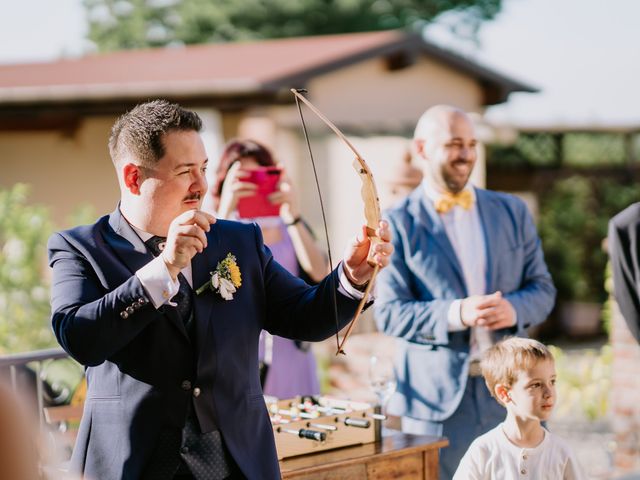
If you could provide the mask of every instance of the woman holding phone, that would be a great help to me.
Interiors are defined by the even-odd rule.
[[[295,190],[281,165],[277,165],[268,149],[255,141],[235,139],[226,144],[216,171],[216,179],[212,187],[213,204],[218,218],[233,219],[256,222],[261,228],[265,243],[271,250],[276,261],[294,274],[299,276],[309,283],[315,283],[324,278],[329,271],[328,262],[305,222],[301,218]],[[308,344],[270,335],[264,330],[260,339],[261,377],[264,393],[281,398],[290,398],[297,395],[310,395],[319,394],[319,384],[315,359]]]

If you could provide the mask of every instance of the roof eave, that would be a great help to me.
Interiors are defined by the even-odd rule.
[[[203,79],[190,81],[113,83],[82,85],[70,85],[4,88],[0,90],[0,109],[17,108],[24,106],[92,103],[97,104],[113,101],[133,102],[153,97],[192,99],[210,98],[223,103],[229,104],[243,98],[269,98],[281,101],[282,92],[292,87],[303,88],[312,78],[377,56],[386,58],[390,69],[401,68],[412,64],[419,55],[424,54],[471,76],[478,81],[484,92],[483,105],[491,105],[504,102],[511,92],[538,92],[536,88],[507,77],[482,66],[471,60],[424,40],[420,34],[397,31],[397,36],[364,50],[296,72],[292,72],[270,79],[245,77],[225,80],[213,79]],[[234,101],[224,101],[224,97],[232,97]]]
[[[225,81],[217,81],[203,80],[176,83],[138,82],[122,84],[63,85],[57,85],[42,87],[25,87],[5,88],[0,90],[0,105],[14,105],[40,103],[55,103],[107,101],[114,98],[125,99],[134,99],[154,97],[192,97],[232,95],[254,95],[262,92],[263,88],[259,83],[248,79],[236,79]]]
[[[391,42],[376,46],[336,60],[320,64],[314,67],[291,73],[267,81],[263,84],[263,88],[272,91],[276,91],[286,88],[299,88],[303,87],[312,79],[320,75],[332,72],[341,68],[345,67],[376,57],[387,57],[402,52],[409,56],[417,54],[419,50],[419,45],[415,40],[412,35],[399,35],[397,39]]]

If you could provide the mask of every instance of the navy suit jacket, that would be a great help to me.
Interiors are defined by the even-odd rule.
[[[421,185],[406,199],[387,213],[395,249],[390,265],[378,275],[376,295],[376,320],[380,331],[400,338],[396,361],[399,394],[393,397],[390,412],[422,420],[443,421],[453,414],[461,401],[468,376],[470,331],[448,332],[447,312],[452,302],[468,296],[461,266],[446,233],[442,220]],[[545,320],[554,305],[555,289],[544,261],[541,244],[531,217],[524,203],[515,196],[475,188],[477,204],[485,238],[487,265],[486,294],[499,290],[517,311],[517,326],[492,332],[494,340],[507,335],[526,335],[526,329]]]
[[[611,262],[614,284],[614,294],[620,310],[631,332],[636,340],[640,342],[640,203],[634,203],[618,214],[609,223],[608,246]]]
[[[258,338],[262,328],[275,335],[307,341],[322,340],[335,332],[333,301],[338,276],[336,270],[314,288],[290,274],[274,260],[262,241],[258,226],[218,220],[207,235],[209,247],[192,259],[193,286],[198,287],[206,282],[218,263],[230,252],[235,255],[242,274],[242,285],[228,302],[210,289],[194,298],[196,345],[192,344],[180,319],[171,308],[154,309],[134,272],[154,258],[118,210],[94,224],[54,234],[48,242],[50,264],[53,269],[52,296],[52,323],[58,341],[71,356],[86,367],[88,389],[84,412],[72,458],[72,468],[90,478],[103,480],[140,478],[162,428],[183,428],[189,403],[192,399],[203,433],[218,427],[234,460],[248,479],[272,479],[280,477],[271,424],[261,390],[258,367]],[[337,293],[339,321],[342,327],[355,311],[358,302]],[[196,387],[201,390],[198,396],[193,395]]]

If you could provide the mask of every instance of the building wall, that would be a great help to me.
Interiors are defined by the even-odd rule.
[[[451,104],[468,111],[482,112],[483,91],[475,80],[439,63],[421,56],[415,64],[404,69],[391,71],[387,70],[383,59],[374,59],[315,78],[307,87],[310,93],[310,98],[322,111],[330,113],[333,122],[362,130],[363,124],[370,130],[393,132],[412,131],[419,116],[430,106],[442,103]]]
[[[16,183],[25,183],[31,186],[30,202],[46,205],[51,209],[54,221],[59,228],[67,226],[68,216],[81,205],[91,205],[98,216],[112,211],[119,197],[119,193],[113,166],[108,153],[107,141],[111,125],[115,120],[115,116],[85,118],[74,133],[63,133],[59,131],[0,131],[0,188],[9,188]]]
[[[614,457],[614,466],[617,473],[628,473],[640,471],[640,347],[631,333],[615,302],[612,302],[612,330],[610,338],[613,350],[612,379],[612,389],[610,394],[612,425],[616,443]]]

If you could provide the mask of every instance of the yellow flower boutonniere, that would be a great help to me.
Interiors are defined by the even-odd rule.
[[[242,285],[241,273],[236,261],[236,257],[229,252],[226,257],[218,263],[214,272],[210,272],[211,276],[210,280],[196,290],[196,294],[200,294],[209,289],[213,290],[220,294],[223,299],[232,301],[234,292]]]

